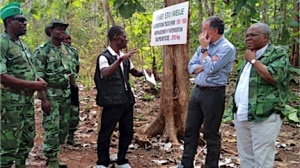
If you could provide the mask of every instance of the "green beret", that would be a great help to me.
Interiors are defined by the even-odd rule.
[[[68,23],[64,23],[64,22],[58,19],[54,19],[45,27],[45,31],[46,35],[50,37],[50,29],[51,29],[57,25],[62,25],[66,27],[66,28],[70,25]]]
[[[22,9],[21,11],[20,4],[15,2],[14,2],[12,3],[11,3],[3,7],[0,11],[0,16],[2,20],[6,19],[6,18],[11,16],[20,15],[22,14]]]

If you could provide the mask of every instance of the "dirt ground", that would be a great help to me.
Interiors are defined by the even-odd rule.
[[[96,106],[94,101],[95,93],[94,89],[87,90],[81,85],[80,94],[81,106],[79,127],[76,133],[76,139],[81,143],[81,147],[75,147],[64,145],[59,155],[60,160],[66,163],[69,168],[91,168],[95,167],[97,158],[96,147],[97,149],[97,138],[98,122],[100,114],[100,109]],[[182,146],[178,147],[172,147],[171,143],[164,142],[159,136],[150,139],[152,146],[143,146],[134,139],[127,155],[131,165],[134,168],[171,168],[176,166],[180,160],[182,152]],[[277,152],[276,156],[275,167],[280,168],[286,167],[293,168],[298,168],[300,163],[300,146],[299,142],[300,138],[299,129],[299,125],[289,125],[286,121],[282,126],[281,132],[278,138]],[[239,167],[239,160],[237,155],[235,130],[232,123],[223,123],[221,127],[222,139],[222,151],[220,161],[221,167]],[[154,96],[154,100],[150,101],[144,101],[142,93],[135,91],[137,103],[136,102],[134,114],[135,131],[150,123],[154,119],[158,112],[159,106],[159,98]],[[36,100],[36,133],[35,144],[26,163],[29,168],[44,168],[46,159],[43,155],[42,149],[44,133],[42,127],[42,114],[39,100]],[[115,132],[112,137],[112,141],[110,153],[111,155],[111,160],[116,160],[118,134]],[[197,167],[201,167],[205,158],[206,147],[199,147],[196,162]]]

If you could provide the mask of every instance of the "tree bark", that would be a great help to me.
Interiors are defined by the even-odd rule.
[[[164,46],[164,57],[163,74],[161,90],[160,95],[160,108],[159,113],[157,117],[145,130],[145,134],[149,136],[154,136],[158,134],[162,134],[166,141],[170,141],[175,145],[179,145],[178,136],[182,137],[184,133],[184,128],[187,110],[189,95],[189,76],[187,68],[189,57],[188,43],[183,45],[172,45]],[[165,0],[165,7],[172,5],[184,2],[188,0]],[[187,37],[189,38],[189,32]]]
[[[298,36],[292,38],[292,49],[291,56],[290,60],[292,65],[296,67],[300,67],[299,52],[299,44],[296,40],[296,38],[300,39],[300,35],[298,33]],[[300,2],[296,0],[294,0],[294,5],[293,10],[295,14],[300,12],[299,10]],[[293,28],[293,33],[295,34],[300,31],[299,30],[300,26],[298,24],[298,27]],[[300,20],[299,15],[295,15],[294,20],[296,22],[300,23]]]
[[[262,5],[261,3],[261,8],[260,8],[262,12],[262,22],[267,23],[268,23],[268,16],[267,18],[268,14],[267,16],[268,12],[268,4],[267,0],[265,0],[261,1]]]
[[[115,21],[112,14],[110,9],[108,0],[103,0],[103,6],[105,13],[104,17],[105,15],[108,19],[111,25],[113,26],[117,25],[115,23]]]
[[[201,29],[203,18],[202,20],[203,16],[203,13],[202,0],[198,0],[198,10],[199,8],[198,12],[199,24],[199,35],[201,33]]]

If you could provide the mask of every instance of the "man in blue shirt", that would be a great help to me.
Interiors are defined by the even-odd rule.
[[[202,124],[204,124],[204,138],[207,143],[207,152],[205,164],[205,168],[217,168],[219,160],[221,148],[220,135],[219,130],[224,110],[225,102],[225,87],[227,83],[229,74],[232,68],[233,63],[235,59],[236,50],[232,43],[227,40],[224,36],[224,22],[219,17],[211,16],[202,22],[202,32],[199,36],[200,45],[189,63],[188,68],[190,74],[195,74],[195,82],[196,86],[194,89],[190,98],[186,123],[184,139],[184,152],[182,158],[181,163],[178,167],[190,168],[194,167],[193,162],[199,140],[199,130]]]

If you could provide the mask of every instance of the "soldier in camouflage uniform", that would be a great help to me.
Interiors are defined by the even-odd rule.
[[[0,37],[0,75],[1,87],[0,91],[1,95],[0,107],[1,111],[0,115],[1,123],[0,129],[1,133],[0,166],[2,168],[10,168],[15,160],[15,168],[26,168],[25,161],[34,143],[35,130],[34,107],[33,92],[43,90],[46,88],[47,84],[43,79],[36,77],[36,71],[31,61],[31,54],[28,47],[19,37],[26,34],[26,28],[27,22],[18,3],[11,3],[1,9],[0,14],[5,26],[5,32]]]
[[[72,73],[72,51],[70,47],[64,43],[62,43],[65,37],[65,31],[68,25],[60,20],[54,19],[46,26],[45,31],[50,28],[50,40],[36,48],[33,55],[34,55],[33,59],[37,69],[37,74],[43,78],[49,84],[45,92],[40,92],[40,98],[42,103],[43,117],[43,127],[45,131],[44,149],[44,153],[47,158],[47,166],[51,168],[59,167],[59,162],[57,155],[61,148],[60,145],[64,143],[68,132],[70,113],[70,77]]]
[[[245,53],[245,59],[238,71],[238,80],[233,102],[234,122],[236,127],[238,151],[240,159],[241,168],[266,167],[273,167],[276,152],[275,145],[276,140],[279,133],[282,121],[280,117],[284,116],[281,113],[283,105],[285,104],[287,100],[288,86],[290,77],[289,72],[289,62],[288,55],[284,48],[272,45],[269,41],[270,39],[270,30],[267,24],[261,23],[255,23],[247,30],[246,39],[247,50]]]
[[[68,31],[66,31],[66,35],[64,41],[67,45],[68,44],[73,52],[72,57],[73,68],[73,72],[75,72],[72,76],[72,77],[70,81],[71,89],[71,109],[69,127],[69,132],[67,140],[67,144],[74,146],[79,146],[80,144],[79,142],[75,141],[74,137],[74,133],[77,129],[77,128],[79,121],[79,101],[78,88],[76,80],[78,76],[79,70],[79,66],[80,64],[79,59],[78,52],[75,47],[71,47],[71,37]]]

